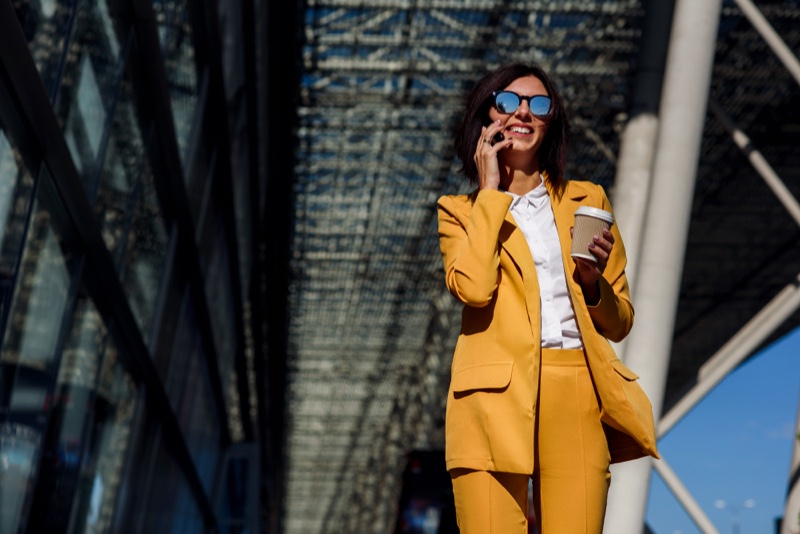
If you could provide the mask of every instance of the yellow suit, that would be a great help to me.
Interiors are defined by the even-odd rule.
[[[446,419],[446,458],[448,470],[458,468],[528,474],[534,471],[534,434],[541,347],[539,286],[529,246],[508,210],[513,198],[503,192],[488,190],[466,195],[442,197],[438,203],[440,243],[448,288],[464,305],[462,327],[454,355]],[[626,259],[624,247],[616,225],[612,226],[615,244],[600,283],[600,302],[589,308],[585,303],[574,260],[569,256],[570,232],[577,206],[586,205],[612,211],[603,189],[593,183],[568,181],[560,194],[548,187],[561,245],[568,287],[589,366],[601,406],[601,420],[606,426],[612,463],[650,455],[657,458],[652,407],[636,381],[638,377],[619,361],[607,339],[618,341],[627,336],[634,319],[625,272]]]

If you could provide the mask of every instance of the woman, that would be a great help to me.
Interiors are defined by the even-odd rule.
[[[462,328],[454,355],[446,421],[446,459],[453,483],[457,515],[462,534],[527,533],[528,478],[532,476],[537,519],[541,534],[601,533],[610,478],[608,464],[649,455],[657,457],[651,408],[633,373],[620,362],[607,340],[619,341],[629,333],[634,318],[625,274],[626,254],[616,224],[588,244],[597,261],[574,261],[569,253],[575,208],[584,205],[612,211],[602,188],[589,182],[567,181],[564,175],[569,124],[561,99],[545,72],[537,65],[514,64],[496,70],[479,81],[466,99],[463,121],[456,134],[455,145],[467,178],[478,187],[471,195],[445,196],[438,201],[439,235],[448,289],[463,303]]]

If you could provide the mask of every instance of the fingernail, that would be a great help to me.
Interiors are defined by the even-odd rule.
[[[596,247],[597,246],[593,243],[589,243],[588,247],[592,249]]]
[[[593,238],[593,240],[597,240],[599,239],[598,235],[594,235]]]
[[[499,119],[495,121],[495,124],[499,125],[501,122]]]

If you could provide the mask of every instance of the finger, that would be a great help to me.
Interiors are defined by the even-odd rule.
[[[492,140],[496,134],[503,130],[499,120],[493,122],[489,125],[483,127],[482,134],[481,138],[479,142],[491,145]]]
[[[486,126],[482,126],[481,133],[477,141],[477,150],[482,149],[482,148],[485,143],[485,139],[490,135],[488,132],[488,127]],[[476,153],[477,155],[477,151],[476,149]]]
[[[514,140],[513,139],[513,138],[508,137],[510,138],[505,138],[503,142],[501,144],[503,145],[502,148],[505,148],[512,145]]]
[[[491,146],[491,150],[490,150],[489,154],[496,155],[498,152],[511,145],[513,141],[512,139],[505,139],[502,141],[498,142]]]
[[[613,233],[609,230],[604,228],[603,233],[603,237],[613,245],[615,243],[615,239]]]
[[[574,232],[574,227],[570,227],[569,232],[570,232],[570,236],[572,239]]]
[[[605,251],[606,253],[610,253],[613,247],[613,241],[610,241],[602,237],[595,235],[592,239],[590,245],[593,244]]]
[[[488,129],[486,126],[482,126],[481,133],[477,141],[477,148],[480,150],[485,143],[485,140],[488,136]]]
[[[606,250],[594,243],[590,243],[589,248],[590,252],[604,265],[606,264],[609,257],[610,250]]]

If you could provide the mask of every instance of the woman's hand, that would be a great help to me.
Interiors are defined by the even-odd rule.
[[[591,253],[596,257],[597,261],[593,262],[579,258],[575,258],[578,269],[579,278],[586,302],[591,305],[597,304],[600,298],[598,282],[604,271],[608,262],[615,240],[610,231],[604,229],[601,236],[594,235],[592,241],[588,246]],[[573,235],[573,228],[570,228],[570,235]]]
[[[482,127],[482,131],[476,147],[474,157],[479,179],[480,189],[491,189],[498,190],[500,182],[500,173],[497,152],[511,145],[512,140],[507,138],[492,145],[493,137],[502,131],[502,127],[499,119],[488,126]]]

